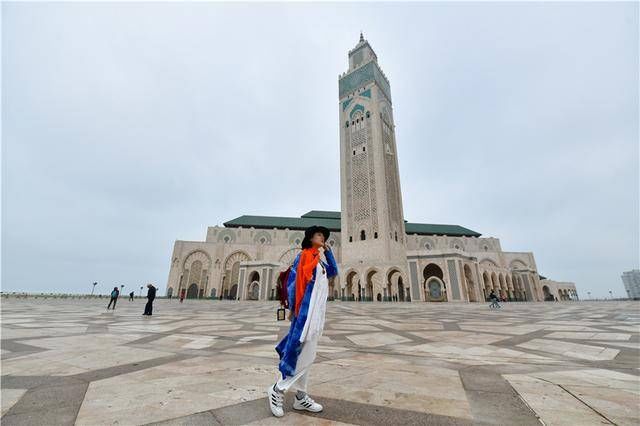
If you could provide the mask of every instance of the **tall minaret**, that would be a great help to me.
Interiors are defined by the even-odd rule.
[[[340,156],[341,162],[341,208],[342,264],[345,269],[351,266],[360,270],[375,266],[382,270],[386,266],[397,266],[405,272],[406,266],[405,232],[395,136],[395,131],[389,82],[379,66],[375,52],[361,33],[359,42],[349,53],[349,70],[339,77]]]

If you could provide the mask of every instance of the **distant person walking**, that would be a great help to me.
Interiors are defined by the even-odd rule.
[[[115,310],[115,308],[118,296],[119,296],[119,291],[117,287],[114,287],[113,291],[111,293],[111,298],[108,305],[107,310],[109,310],[111,306],[112,302],[113,304],[113,310]]]
[[[129,301],[134,301],[134,293],[133,291],[129,293]]]
[[[183,303],[186,293],[186,290],[184,289],[183,288],[180,292],[180,303]]]
[[[496,294],[495,295],[494,290],[491,290],[489,297],[489,299],[492,303],[488,306],[491,308],[499,308],[501,307],[498,302],[498,298]]]
[[[151,316],[152,314],[152,310],[153,306],[152,305],[156,295],[156,289],[152,284],[148,284],[147,301],[143,315],[146,315]]]

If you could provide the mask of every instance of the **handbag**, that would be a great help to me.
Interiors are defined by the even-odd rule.
[[[286,317],[285,312],[286,311],[284,307],[279,307],[277,310],[277,321],[285,320]]]

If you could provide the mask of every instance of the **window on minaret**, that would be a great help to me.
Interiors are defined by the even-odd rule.
[[[354,241],[352,240],[352,236],[349,236],[349,242],[350,242]]]
[[[365,232],[364,230],[361,230],[360,234],[360,238],[361,240],[365,240],[366,239]]]
[[[352,132],[363,129],[364,125],[364,117],[362,112],[361,111],[357,111],[357,112],[353,114],[351,123],[352,125]]]
[[[395,234],[394,237],[395,237],[395,241],[398,241],[397,232],[397,231],[393,234]]]
[[[377,239],[378,237],[378,233],[376,232],[374,232],[374,239]]]

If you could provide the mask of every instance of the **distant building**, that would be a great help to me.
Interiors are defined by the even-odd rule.
[[[579,300],[575,284],[571,282],[559,282],[541,277],[540,284],[543,295],[543,300],[548,301],[555,301],[556,299],[560,301],[569,300]]]
[[[625,287],[625,289],[630,299],[640,299],[640,270],[634,268],[634,270],[623,272],[621,277]]]

